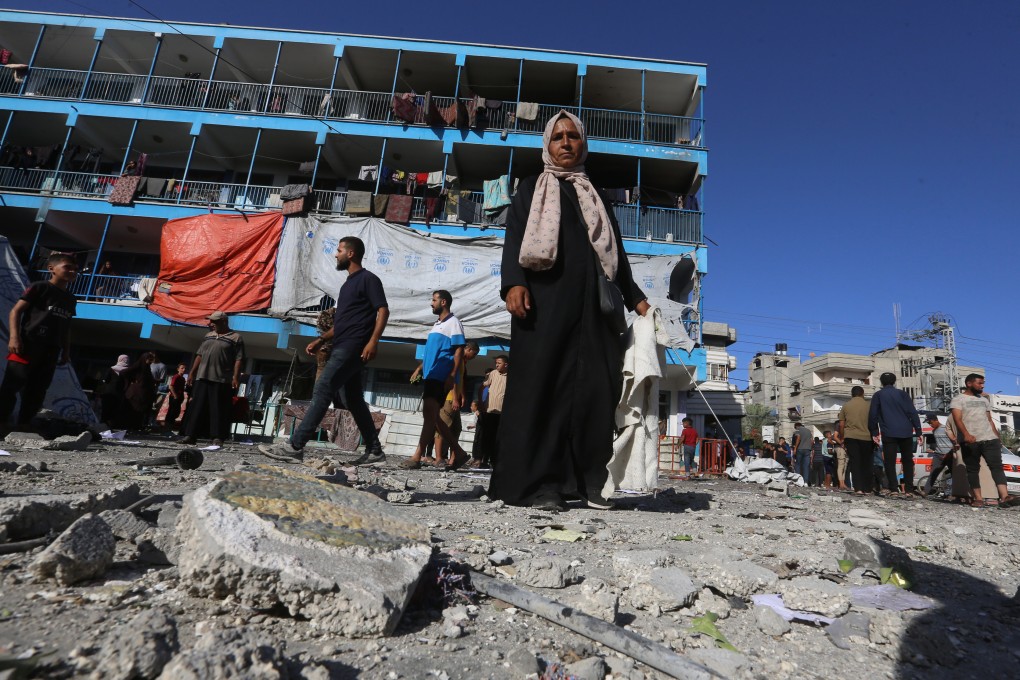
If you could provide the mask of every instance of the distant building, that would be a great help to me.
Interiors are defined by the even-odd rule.
[[[801,422],[807,425],[818,435],[833,426],[842,405],[849,399],[854,386],[862,386],[868,400],[880,386],[880,374],[892,371],[897,377],[896,386],[906,391],[919,411],[944,410],[946,374],[943,368],[945,350],[901,344],[869,355],[831,353],[805,360],[780,353],[755,355],[749,366],[750,395],[751,403],[768,405],[775,411],[778,436],[790,438],[795,424]],[[961,386],[968,373],[985,373],[982,368],[957,366]],[[1020,412],[1020,396],[1015,401]]]

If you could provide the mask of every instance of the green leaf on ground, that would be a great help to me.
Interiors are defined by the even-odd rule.
[[[917,545],[915,549],[922,552],[933,552],[931,548],[927,546],[921,545]]]
[[[689,535],[682,534],[682,535],[671,536],[671,540],[680,541],[693,541],[693,536]]]
[[[714,623],[718,620],[718,615],[712,612],[708,612],[704,615],[693,619],[691,630],[694,632],[705,635],[715,640],[717,647],[731,651],[739,652],[725,637],[718,629]]]
[[[838,560],[838,565],[842,573],[846,574],[853,570],[856,564],[851,560]]]

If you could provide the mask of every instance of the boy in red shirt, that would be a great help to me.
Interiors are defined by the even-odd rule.
[[[698,437],[698,433],[693,426],[693,422],[689,417],[682,420],[683,427],[680,438],[683,451],[685,472],[689,478],[692,473],[692,468],[695,468],[694,459]]]

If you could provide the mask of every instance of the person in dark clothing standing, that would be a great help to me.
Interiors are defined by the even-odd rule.
[[[337,270],[349,272],[337,296],[333,327],[306,346],[306,354],[315,357],[322,344],[332,342],[332,351],[313,387],[312,401],[300,423],[295,428],[288,442],[274,445],[259,445],[260,451],[268,457],[285,462],[297,463],[303,461],[305,445],[316,432],[335,395],[343,389],[343,401],[355,420],[365,445],[365,453],[355,461],[356,466],[384,461],[385,456],[368,407],[364,400],[361,377],[364,365],[376,356],[379,342],[389,317],[388,305],[380,279],[361,265],[366,245],[357,237],[346,237],[340,240],[335,257]]]
[[[851,399],[841,407],[838,416],[838,437],[845,445],[849,461],[849,469],[852,488],[856,494],[863,495],[871,493],[873,489],[873,473],[872,464],[874,444],[870,437],[868,426],[869,404],[864,397],[864,388],[858,385],[851,388]]]
[[[616,407],[622,390],[622,341],[600,309],[597,276],[604,276],[617,284],[627,307],[643,315],[650,309],[644,294],[633,280],[619,228],[605,198],[593,187],[583,169],[588,145],[582,121],[564,110],[550,119],[543,136],[544,173],[522,182],[509,210],[503,251],[501,293],[511,315],[511,344],[517,369],[508,379],[499,435],[499,450],[488,495],[509,504],[555,511],[565,509],[565,498],[582,498],[592,507],[606,508],[611,504],[601,496],[612,451]]]
[[[916,444],[914,436],[923,436],[920,418],[909,396],[903,391],[895,387],[896,375],[887,371],[880,376],[881,388],[872,398],[869,411],[868,428],[876,445],[881,441],[888,487],[890,493],[896,493],[898,489],[896,466],[896,456],[900,455],[906,494],[921,495],[915,490],[913,482],[914,455]]]
[[[794,432],[792,448],[794,452],[794,469],[803,479],[806,484],[810,484],[811,468],[812,438],[812,431],[805,425],[802,423],[796,425]]]
[[[9,315],[9,354],[3,382],[0,386],[0,424],[6,424],[14,409],[17,398],[20,394],[21,404],[16,423],[20,426],[28,425],[41,408],[56,368],[69,360],[70,344],[70,323],[76,312],[76,298],[67,290],[77,277],[77,264],[70,254],[53,252],[46,261],[50,275],[49,280],[31,284],[14,305]]]
[[[229,328],[228,316],[223,311],[215,311],[207,317],[211,330],[204,338],[197,352],[186,385],[193,387],[192,400],[185,419],[185,436],[182,442],[189,445],[197,443],[197,434],[206,423],[213,445],[221,446],[230,433],[231,400],[233,392],[239,386],[241,366],[245,358],[244,341],[238,333]]]

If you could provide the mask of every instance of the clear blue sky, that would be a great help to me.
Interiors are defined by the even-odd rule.
[[[792,354],[837,352],[870,353],[894,342],[893,303],[900,303],[904,327],[933,311],[945,311],[957,321],[960,362],[989,369],[988,391],[1020,394],[1020,355],[1015,278],[1020,211],[1020,87],[1020,1],[986,1],[971,5],[941,1],[775,2],[595,2],[296,3],[241,0],[159,2],[140,1],[162,19],[466,41],[694,61],[708,63],[706,106],[709,176],[706,186],[706,234],[720,245],[710,248],[710,272],[704,288],[708,319],[728,322],[739,330],[737,384],[746,385],[746,365],[756,351],[769,351],[775,342],[788,342]],[[146,13],[125,0],[34,0],[9,3],[12,8],[147,18]]]

